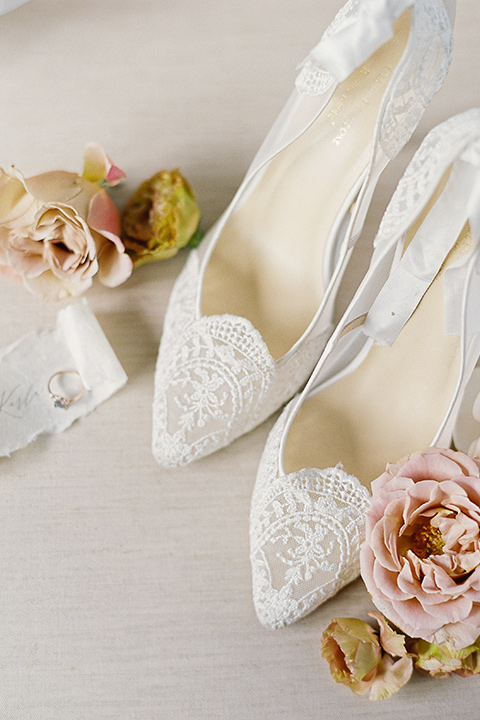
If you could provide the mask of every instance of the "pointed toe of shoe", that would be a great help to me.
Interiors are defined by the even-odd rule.
[[[198,317],[195,300],[199,279],[199,264],[197,256],[193,250],[185,267],[174,286],[166,315],[155,375],[152,448],[154,456],[161,465],[168,467],[184,465],[224,447],[262,422],[292,397],[307,380],[325,345],[331,330],[330,326],[307,338],[295,352],[279,361],[274,360],[262,336],[248,319],[228,314]]]
[[[258,332],[244,319],[231,316],[209,316],[192,322],[174,347],[161,348],[156,372],[153,423],[153,453],[159,463],[168,467],[183,465],[207,455],[225,446],[237,437],[251,429],[273,412],[268,406],[269,390],[275,375],[275,364]]]
[[[305,616],[359,575],[359,553],[364,534],[365,516],[371,496],[355,477],[346,473],[340,466],[323,470],[307,469],[282,477],[275,468],[276,462],[272,452],[279,443],[274,441],[267,444],[253,493],[250,523],[250,554],[252,569],[253,603],[259,620],[264,626],[275,629],[286,626]],[[275,425],[271,434],[276,435]]]

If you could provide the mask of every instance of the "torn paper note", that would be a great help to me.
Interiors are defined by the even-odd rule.
[[[0,350],[0,456],[4,456],[28,444],[42,433],[57,433],[63,431],[77,419],[87,414],[126,383],[127,377],[87,303],[83,302],[67,306],[59,312],[56,327],[51,330],[29,334],[15,343]],[[49,383],[54,374],[70,370],[77,371],[84,389],[80,398],[64,407],[56,405],[49,391]]]

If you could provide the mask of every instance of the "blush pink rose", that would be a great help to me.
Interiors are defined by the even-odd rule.
[[[361,551],[361,574],[375,605],[388,619],[409,636],[421,638],[436,644],[449,643],[456,649],[472,645],[480,634],[480,460],[456,451],[432,448],[387,467],[386,471],[372,483],[372,501],[366,519],[366,538]]]
[[[78,296],[90,287],[94,275],[105,285],[112,287],[124,282],[132,272],[132,263],[120,239],[120,220],[118,212],[103,185],[114,185],[125,175],[113,165],[100,146],[91,143],[86,150],[83,176],[58,170],[26,179],[13,167],[7,173],[0,169],[0,272],[8,277],[16,276],[34,294],[48,300],[58,300],[70,296]]]

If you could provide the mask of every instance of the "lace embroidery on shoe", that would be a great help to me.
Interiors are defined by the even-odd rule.
[[[456,157],[461,147],[466,147],[479,136],[478,129],[480,122],[480,110],[473,109],[449,119],[429,132],[408,166],[395,191],[380,224],[375,241],[376,246],[392,241],[399,237],[408,227],[427,197],[430,197],[448,163]]]
[[[296,80],[296,86],[299,92],[305,95],[320,95],[327,91],[335,82],[333,76],[318,64],[313,57],[309,56],[298,66],[300,71]],[[333,35],[344,22],[348,18],[355,17],[358,13],[360,0],[349,0],[337,13],[329,26],[324,33],[322,39]]]
[[[307,57],[300,66],[300,71],[297,77],[296,84],[297,89],[304,95],[320,95],[326,92],[335,82],[333,76],[327,71],[318,66],[313,59]]]
[[[261,462],[252,499],[250,524],[253,595],[256,612],[262,624],[274,628],[283,627],[303,617],[359,575],[359,553],[364,534],[364,518],[370,499],[369,493],[354,476],[347,474],[340,466],[323,470],[309,469],[281,477],[278,473],[279,446],[288,414],[288,407],[270,433]]]
[[[451,61],[453,49],[453,39],[450,24],[443,0],[416,0],[412,15],[413,19],[410,38],[410,51],[397,70],[386,103],[380,134],[380,144],[387,157],[392,158],[396,156],[412,135],[429,103],[444,81]],[[301,64],[296,83],[299,92],[306,95],[319,95],[327,91],[335,82],[331,74],[323,68],[310,54]],[[331,24],[324,33],[324,38],[333,35],[344,22],[357,16],[361,5],[360,0],[350,0],[337,14]]]
[[[394,158],[411,137],[429,103],[441,86],[450,66],[453,50],[453,38],[450,24],[443,0],[416,0],[414,10],[410,41],[410,51],[405,61],[399,68],[387,102],[380,133],[380,144],[387,157]]]
[[[303,339],[300,352],[284,361],[274,362],[261,336],[247,320],[226,315],[215,318],[198,318],[196,312],[196,296],[199,278],[199,263],[197,254],[192,250],[185,268],[174,287],[167,311],[155,379],[156,394],[153,405],[153,452],[160,463],[169,466],[180,465],[221,448],[265,419],[285,402],[306,382],[325,344],[328,331],[316,329],[317,335]],[[400,150],[401,136],[397,127],[400,123],[397,114],[408,108],[412,100],[405,97],[408,73],[404,73],[385,114],[381,137],[386,153],[392,155]],[[341,22],[358,12],[360,0],[351,0],[339,13],[327,32],[333,33]],[[423,22],[417,22],[430,41],[432,33],[424,28],[430,6],[438,11],[443,0],[417,0],[427,11]],[[412,133],[411,115],[408,120],[408,135]],[[325,82],[317,77],[315,83]],[[414,63],[412,72],[418,71]]]
[[[198,284],[199,264],[196,252],[192,251],[185,267],[175,284],[167,312],[155,380],[156,394],[153,406],[154,437],[153,452],[158,461],[167,466],[181,465],[225,446],[263,421],[289,399],[308,378],[327,339],[321,335],[307,339],[301,346],[301,351],[293,355],[287,360],[275,362],[260,334],[247,319],[230,315],[196,317],[195,301]]]

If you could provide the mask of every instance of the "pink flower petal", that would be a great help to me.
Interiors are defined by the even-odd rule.
[[[366,614],[375,619],[379,626],[380,644],[384,651],[391,655],[393,657],[403,657],[407,655],[407,651],[405,647],[405,636],[394,631],[387,622],[385,618],[379,613],[371,611]]]
[[[442,450],[433,447],[430,451],[416,454],[402,466],[399,475],[403,477],[409,477],[415,482],[422,480],[434,479],[438,482],[444,480],[449,480],[462,474],[464,465],[470,460],[471,464],[471,468],[477,478],[479,475],[479,470],[477,465],[473,459],[468,459],[460,466],[456,461],[455,456],[459,454],[454,451]]]
[[[381,493],[381,492],[387,483],[392,480],[396,473],[392,473],[389,468],[384,473],[371,482],[371,490],[373,497]]]
[[[98,255],[99,268],[98,277],[102,284],[109,287],[115,287],[126,281],[131,274],[133,269],[133,264],[131,259],[126,253],[119,251],[115,244],[106,242]]]
[[[113,187],[126,178],[126,173],[120,169],[116,166],[112,164],[109,169],[107,175],[105,179],[108,184]]]
[[[96,240],[99,265],[99,271],[98,276],[101,283],[109,287],[114,287],[122,283],[130,276],[133,269],[133,264],[131,259],[125,252],[124,246],[120,239],[120,219],[116,208],[105,190],[101,190],[92,199],[87,220],[90,227],[100,235]]]
[[[397,601],[393,600],[391,604],[391,614],[385,613],[386,617],[390,620],[405,633],[413,637],[421,637],[426,639],[426,633],[435,631],[438,627],[438,618],[434,616],[414,598],[403,601]]]
[[[42,247],[38,244],[31,241],[24,241],[23,247],[11,246],[8,250],[8,259],[13,271],[23,277],[31,278],[36,277],[48,270],[48,265],[43,256]]]
[[[397,575],[396,582],[397,588],[400,592],[392,599],[399,599],[397,600],[412,598],[416,597],[419,589],[418,579],[412,570],[411,564],[405,559],[404,559],[401,570]],[[391,592],[388,596],[392,597]]]
[[[407,656],[401,658],[395,662],[389,655],[384,655],[371,689],[369,699],[375,701],[386,699],[396,692],[408,682],[413,672],[413,662],[411,658]]]
[[[96,143],[90,143],[85,147],[84,156],[84,167],[82,177],[94,183],[106,182],[111,186],[116,185],[127,176],[124,172],[114,165],[100,144]]]
[[[108,194],[105,190],[100,190],[92,197],[89,208],[86,220],[89,226],[109,239],[120,249],[124,248],[123,244],[120,239],[121,224],[119,214],[113,202]]]
[[[480,481],[475,478],[468,477],[458,479],[457,485],[463,489],[477,509],[480,508]]]
[[[474,643],[480,635],[480,623],[473,625],[464,621],[463,623],[448,623],[430,634],[426,633],[422,637],[428,641],[437,644],[442,644],[447,643],[453,646],[454,649],[462,649]]]
[[[398,571],[398,560],[387,547],[384,540],[385,532],[384,522],[380,521],[375,527],[371,535],[371,544],[375,549],[375,559],[387,569],[393,572]]]
[[[397,582],[398,573],[394,573],[388,570],[379,563],[377,562],[374,566],[373,575],[374,581],[376,586],[382,588],[384,595],[391,600],[401,600],[407,597],[414,597],[414,594],[408,595],[405,589],[400,587],[400,583]],[[414,593],[417,588],[412,584]]]

